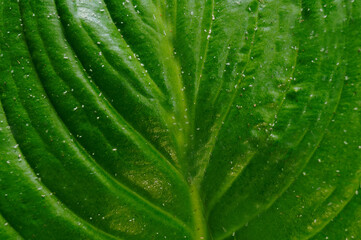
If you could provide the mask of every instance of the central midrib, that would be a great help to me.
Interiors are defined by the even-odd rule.
[[[194,240],[205,240],[209,239],[209,235],[208,228],[204,213],[204,206],[199,193],[199,186],[195,182],[191,182],[189,185],[190,194],[190,198],[192,206],[192,212],[194,224],[194,229],[193,236]]]

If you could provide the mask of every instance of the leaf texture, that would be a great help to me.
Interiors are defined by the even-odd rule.
[[[361,239],[360,217],[361,213],[359,192],[361,168],[361,30],[361,2],[357,0],[187,0],[101,0],[95,1],[73,0],[46,0],[40,1],[0,0],[0,239],[118,239],[131,240],[163,239],[250,240]]]

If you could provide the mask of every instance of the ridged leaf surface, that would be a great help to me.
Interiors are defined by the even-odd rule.
[[[361,239],[361,199],[359,195],[361,166],[361,0],[81,0],[0,0],[0,239],[96,239],[151,240],[155,239],[226,240],[246,240]]]

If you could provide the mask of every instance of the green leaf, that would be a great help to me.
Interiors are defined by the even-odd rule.
[[[164,1],[148,0],[46,0],[40,1],[0,0],[0,239],[116,239],[135,240],[144,239],[241,240],[361,239],[361,198],[358,194],[361,174],[361,1],[357,0],[168,0]]]

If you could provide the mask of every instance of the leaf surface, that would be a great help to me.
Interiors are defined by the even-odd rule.
[[[112,0],[86,1],[80,0],[2,1],[0,8],[0,239],[7,239],[215,239],[270,239],[361,239],[360,217],[361,123],[361,40],[359,27],[361,23],[361,2],[357,0],[296,0],[250,0],[238,1],[204,0],[200,1]]]

